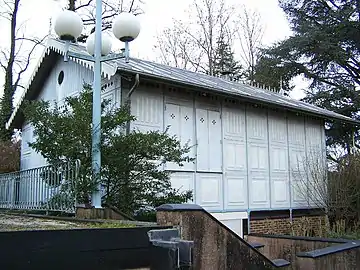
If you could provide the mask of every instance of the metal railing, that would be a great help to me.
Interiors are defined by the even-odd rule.
[[[0,208],[15,209],[37,210],[60,211],[74,213],[76,201],[76,182],[78,175],[81,162],[77,161],[57,165],[53,165],[4,174],[0,174]]]

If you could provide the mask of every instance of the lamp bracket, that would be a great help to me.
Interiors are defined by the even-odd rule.
[[[106,56],[101,57],[100,61],[102,62],[114,60],[125,58],[125,55],[122,53],[118,54],[114,53],[112,54],[110,54]]]
[[[87,61],[94,62],[95,60],[95,58],[93,56],[89,55],[82,54],[73,52],[67,51],[66,55],[68,56],[66,57],[71,57]]]
[[[66,41],[65,44],[65,49],[64,62],[68,62],[69,58],[70,57],[79,59],[92,62],[95,62],[95,57],[93,56],[80,53],[72,52],[68,49],[70,49],[70,41]],[[126,62],[128,62],[128,50],[123,51],[125,52],[119,53],[114,53],[104,56],[103,55],[100,59],[100,62],[104,62],[114,60],[126,58]]]

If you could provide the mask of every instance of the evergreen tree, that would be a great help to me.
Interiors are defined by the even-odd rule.
[[[285,75],[287,82],[295,76],[300,74],[310,80],[311,84],[304,100],[319,106],[356,119],[360,119],[358,115],[360,108],[359,86],[360,82],[360,37],[359,33],[360,25],[360,2],[356,0],[338,0],[332,1],[320,0],[279,0],[280,6],[285,11],[294,35],[264,51],[264,61],[259,63],[265,66],[270,77],[277,68],[278,63],[282,64],[281,73]],[[336,122],[328,124],[327,135],[327,144],[332,147],[341,146],[349,153],[353,142],[352,137],[355,130],[352,125]],[[355,131],[355,144],[360,138],[360,133]],[[279,76],[275,78],[268,77],[269,80],[279,81]],[[267,74],[262,74],[265,78]]]
[[[106,99],[102,104],[101,150],[102,160],[101,183],[105,191],[103,201],[118,208],[131,215],[136,215],[137,211],[145,209],[152,209],[163,203],[182,203],[188,201],[193,196],[191,191],[180,192],[176,189],[172,188],[170,180],[170,173],[161,169],[162,165],[168,162],[175,162],[181,166],[184,162],[189,162],[195,159],[187,156],[190,146],[182,146],[175,136],[169,136],[167,132],[157,131],[151,131],[144,133],[137,131],[132,131],[128,134],[118,131],[125,129],[127,122],[135,120],[126,107],[116,108],[111,107]],[[89,203],[92,191],[96,188],[98,180],[92,178],[91,157],[91,147],[92,91],[91,86],[86,85],[77,97],[66,97],[65,102],[65,108],[60,110],[56,108],[52,109],[49,102],[41,101],[27,102],[24,112],[26,119],[34,128],[35,141],[29,144],[32,149],[44,156],[50,165],[57,165],[66,162],[74,162],[79,159],[81,164],[78,177],[75,185],[66,184],[62,196],[76,196],[77,202],[82,203]]]
[[[3,17],[10,21],[10,31],[9,52],[1,51],[6,58],[6,63],[0,63],[3,70],[5,74],[5,79],[3,95],[0,101],[0,140],[7,141],[11,141],[12,135],[12,130],[7,130],[5,126],[12,112],[13,106],[13,97],[16,89],[19,84],[21,74],[25,71],[28,65],[27,65],[18,72],[17,79],[14,79],[15,75],[15,69],[17,58],[17,47],[19,44],[17,34],[18,29],[17,25],[18,21],[18,13],[20,5],[20,0],[16,0],[8,4],[6,9],[1,12],[7,15]],[[27,62],[29,64],[29,57]],[[30,55],[33,53],[31,51]]]
[[[229,43],[225,39],[225,35],[221,35],[218,39],[215,53],[215,57],[213,65],[214,69],[214,76],[221,76],[219,75],[227,76],[231,80],[236,81],[243,77],[243,73],[242,68],[240,64],[235,60],[233,52]]]
[[[278,91],[283,90],[284,94],[288,96],[291,90],[294,89],[294,85],[291,82],[292,78],[299,74],[297,69],[291,64],[285,63],[279,58],[267,53],[271,49],[262,49],[263,54],[259,58],[254,68],[253,82],[257,83]]]
[[[4,91],[3,95],[0,99],[0,141],[8,142],[11,141],[12,135],[13,133],[11,129],[7,129],[5,128],[7,121],[8,121],[12,111],[12,107],[13,91],[14,93],[13,88],[10,84],[6,83],[6,87],[4,87]]]

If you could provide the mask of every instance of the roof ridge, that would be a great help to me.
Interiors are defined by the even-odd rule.
[[[323,118],[327,117],[359,124],[358,121],[346,116],[324,109],[303,101],[294,99],[283,94],[283,91],[278,91],[257,83],[247,83],[243,81],[238,81],[230,80],[221,76],[214,76],[203,73],[188,70],[134,57],[130,57],[130,62],[126,63],[121,59],[108,61],[103,63],[102,74],[105,77],[111,77],[118,71],[132,72],[166,81],[171,81],[210,90],[228,95],[233,95],[252,100],[255,102],[262,102],[305,113],[316,115]],[[9,127],[14,118],[33,81],[37,74],[42,63],[47,56],[52,51],[61,55],[65,56],[65,42],[51,37],[47,39],[47,43],[29,80],[27,86],[24,90],[7,123],[5,128]],[[72,43],[69,49],[77,53],[86,54],[86,47],[80,43]],[[93,69],[93,63],[89,61],[79,59],[69,56],[70,59],[88,69]]]
[[[226,76],[221,76],[211,75],[204,73],[190,70],[178,67],[167,65],[153,61],[147,60],[141,58],[135,57],[131,57],[128,59],[133,60],[135,60],[145,62],[149,64],[153,64],[155,63],[164,67],[184,71],[202,75],[203,76],[207,76],[211,78],[219,78],[226,81],[233,83],[237,83],[248,86],[256,88],[260,90],[265,90],[278,95],[285,96],[281,91],[275,88],[258,83],[254,82],[253,83],[244,81],[243,80],[235,81],[225,77]],[[80,48],[85,51],[86,51],[86,46],[78,42],[76,42],[71,44],[71,46],[74,46]],[[50,38],[56,42],[64,44],[64,42],[60,40],[54,38]],[[289,99],[293,100],[290,96]]]

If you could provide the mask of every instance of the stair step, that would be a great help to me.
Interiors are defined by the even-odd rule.
[[[264,244],[256,242],[248,242],[252,247],[257,249],[262,248],[265,246]]]
[[[272,260],[272,262],[275,266],[280,267],[282,267],[290,265],[290,262],[286,260],[282,259],[276,259]]]

